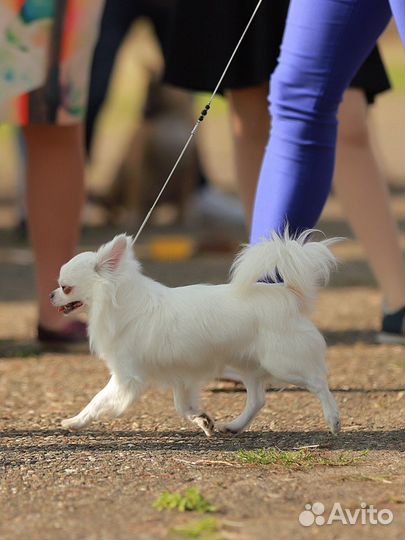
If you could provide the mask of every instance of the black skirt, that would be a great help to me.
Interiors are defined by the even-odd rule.
[[[239,39],[256,5],[256,0],[178,0],[173,16],[170,35],[166,52],[166,61],[165,82],[194,91],[213,91],[235,46]],[[256,86],[268,81],[276,66],[290,0],[264,0],[257,13],[223,81],[222,89],[236,89]],[[369,103],[373,102],[376,95],[390,88],[390,84],[378,49],[374,48],[352,81],[351,87],[363,89]]]

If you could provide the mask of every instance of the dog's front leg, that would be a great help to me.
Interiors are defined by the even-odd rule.
[[[117,417],[121,415],[134,400],[140,396],[144,388],[144,386],[141,381],[130,378],[120,380],[113,374],[110,380],[106,386],[101,390],[79,414],[74,417],[62,421],[62,426],[69,429],[77,430],[81,429],[93,421],[98,419],[103,416]]]
[[[199,388],[191,388],[182,384],[180,384],[173,388],[173,392],[174,402],[176,410],[180,416],[184,417],[201,428],[208,437],[212,436],[214,432],[214,423],[210,416],[199,408]]]

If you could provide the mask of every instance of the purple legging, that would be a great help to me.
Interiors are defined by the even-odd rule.
[[[290,230],[295,231],[313,227],[318,220],[331,188],[334,167],[337,126],[336,114],[343,95],[351,80],[394,14],[402,40],[405,46],[405,0],[291,0],[289,12],[278,65],[270,81],[270,110],[272,117],[271,134],[262,165],[256,197],[252,226],[251,241],[256,242],[274,230],[281,232],[288,221]]]

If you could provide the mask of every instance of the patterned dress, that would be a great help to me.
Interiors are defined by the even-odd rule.
[[[90,70],[93,49],[97,38],[100,19],[105,0],[0,0],[0,121],[23,125],[31,123],[68,124],[80,122],[85,114]]]

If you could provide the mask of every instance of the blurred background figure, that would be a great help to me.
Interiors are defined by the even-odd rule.
[[[386,179],[382,172],[372,142],[368,110],[378,94],[391,88],[378,49],[375,47],[355,76],[344,96],[339,112],[339,129],[337,159],[334,180],[335,191],[351,226],[366,250],[369,262],[383,293],[385,310],[392,313],[403,307],[405,302],[404,267],[398,229],[391,209]],[[268,141],[271,118],[269,118],[267,98],[269,90],[268,81],[277,64],[289,3],[285,0],[274,0],[263,3],[224,80],[229,100],[239,187],[248,222],[250,224],[258,180],[265,148]],[[204,7],[211,16],[205,17],[194,29],[195,6],[184,0],[178,0],[174,23],[173,34],[168,57],[166,79],[173,84],[192,90],[207,90],[214,87],[254,7],[245,0],[204,1]],[[281,189],[272,191],[270,187],[266,203],[261,203],[261,211],[265,216],[278,208],[277,199],[285,196]],[[398,328],[398,332],[381,335],[381,338],[404,340],[403,329]],[[253,230],[253,241],[258,241],[260,236],[271,232],[262,228],[258,233]],[[387,318],[384,314],[382,318],[383,329]]]
[[[162,85],[161,80],[164,55],[166,51],[171,21],[176,0],[123,1],[118,3],[111,0],[107,0],[102,20],[99,38],[93,59],[86,128],[86,146],[90,157],[94,134],[94,130],[100,110],[106,98],[117,54],[129,32],[138,21],[148,21],[157,41],[151,46],[157,49],[154,54],[146,54],[143,60],[144,105],[141,109],[139,125],[135,126],[126,143],[120,166],[105,192],[91,195],[91,200],[102,204],[108,212],[107,216],[112,222],[124,224],[127,228],[134,229],[146,214],[186,140],[193,125],[192,100],[188,94]],[[180,164],[153,217],[154,222],[166,223],[173,222],[184,222],[186,206],[197,180],[197,165],[195,148],[191,147]]]
[[[39,340],[45,342],[83,342],[86,336],[85,325],[79,321],[66,321],[49,303],[49,292],[54,287],[60,266],[74,254],[78,241],[80,217],[84,196],[84,158],[82,136],[82,122],[86,108],[89,70],[103,4],[103,0],[57,0],[0,0],[0,122],[22,126],[25,144],[20,143],[20,150],[26,153],[27,211],[30,232],[36,263],[39,307],[37,333]]]
[[[146,214],[178,156],[195,122],[196,107],[190,93],[163,84],[162,77],[177,0],[124,1],[119,3],[107,0],[93,60],[86,131],[86,144],[90,159],[90,176],[95,180],[90,187],[90,200],[102,206],[106,212],[105,219],[133,231]],[[233,217],[241,221],[241,213],[235,201],[212,189],[207,182],[201,162],[202,149],[197,152],[193,141],[171,180],[151,218],[151,223],[166,225],[184,224],[187,218],[197,219],[195,213],[208,212],[212,218],[214,214]],[[109,126],[99,138],[95,132],[101,111],[107,100],[106,110],[120,107],[118,103],[109,103],[110,87],[115,61],[119,52],[128,59],[132,53],[137,75],[134,81],[134,97],[130,106],[132,111],[132,125],[124,128],[125,138],[117,152],[117,164],[106,182],[100,181],[101,168],[97,165],[103,158],[103,139],[107,140]],[[127,81],[129,88],[132,81]]]

